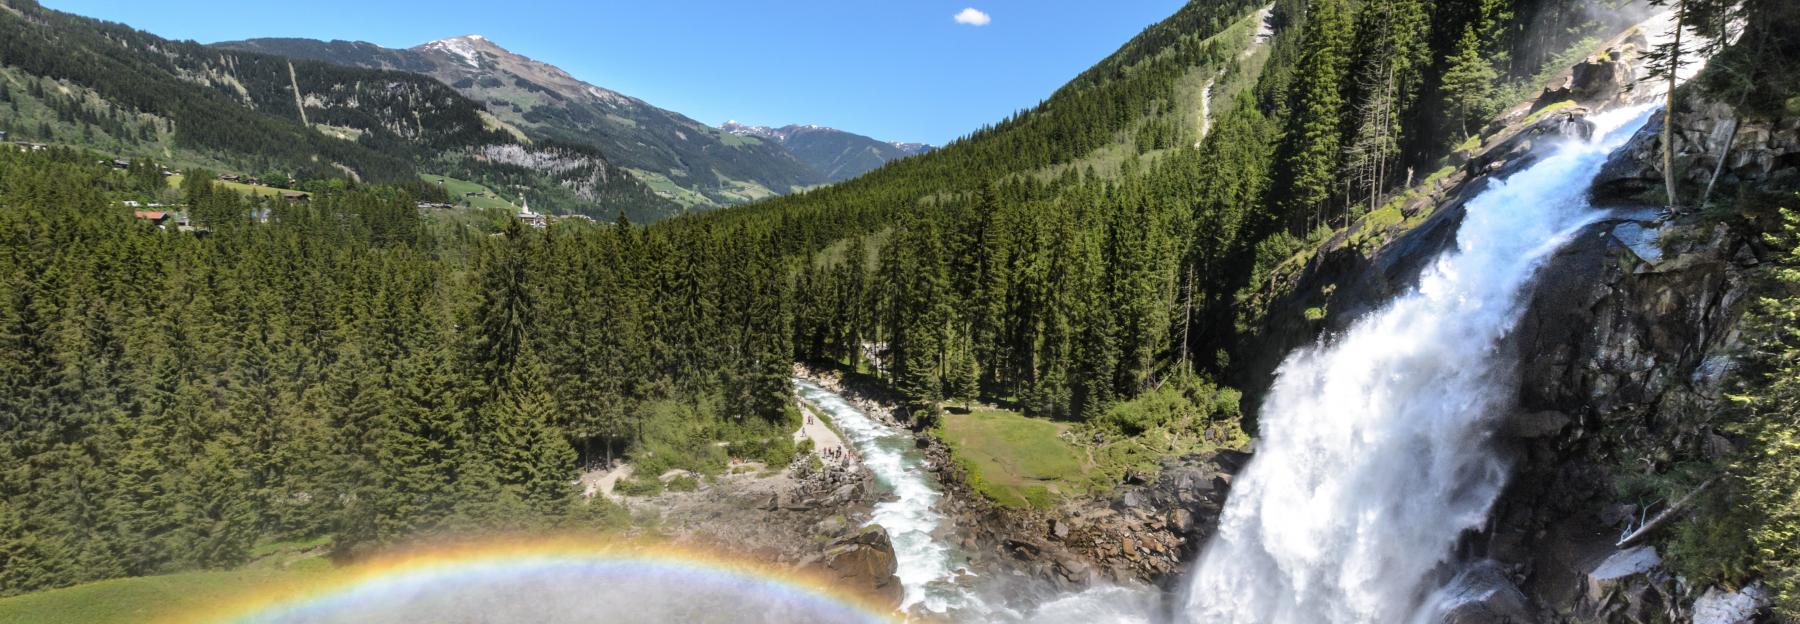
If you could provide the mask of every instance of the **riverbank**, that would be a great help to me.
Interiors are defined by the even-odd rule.
[[[797,366],[795,375],[838,393],[864,412],[895,427],[912,431],[931,471],[945,490],[939,507],[956,531],[947,534],[969,558],[972,571],[986,579],[1024,579],[1021,583],[995,583],[997,592],[1073,591],[1101,584],[1144,584],[1165,587],[1177,577],[1214,530],[1234,473],[1248,460],[1248,454],[1230,451],[1165,458],[1152,477],[1132,474],[1102,494],[1065,497],[1044,508],[1005,506],[978,492],[950,445],[933,431],[896,418],[900,397],[875,379],[817,367]]]
[[[709,476],[674,470],[656,477],[663,487],[633,493],[622,486],[634,476],[628,463],[587,473],[580,479],[585,496],[605,498],[624,508],[631,519],[626,537],[663,540],[704,550],[715,550],[823,576],[850,591],[866,595],[875,603],[900,607],[901,595],[892,540],[883,526],[869,526],[882,497],[874,477],[842,435],[811,406],[798,400],[796,406],[805,416],[792,436],[805,451],[784,466],[768,466],[758,462],[734,461],[723,474]]]

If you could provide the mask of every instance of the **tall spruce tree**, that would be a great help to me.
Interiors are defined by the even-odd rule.
[[[1346,102],[1343,93],[1353,37],[1353,17],[1347,0],[1320,0],[1312,4],[1306,18],[1304,54],[1294,91],[1295,102],[1288,126],[1286,168],[1289,180],[1287,194],[1281,201],[1290,219],[1300,219],[1306,231],[1322,223],[1322,210],[1336,186],[1342,139],[1340,120]]]

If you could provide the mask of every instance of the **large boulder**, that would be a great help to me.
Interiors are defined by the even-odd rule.
[[[1436,611],[1435,621],[1441,624],[1532,624],[1539,621],[1530,606],[1528,599],[1514,584],[1498,563],[1491,561],[1481,561],[1469,566],[1455,577],[1452,582],[1434,596],[1433,605]]]
[[[1754,584],[1737,591],[1726,591],[1717,587],[1709,588],[1700,598],[1696,599],[1691,612],[1692,624],[1753,624],[1769,602],[1766,592],[1759,584]]]
[[[800,567],[820,575],[836,586],[865,596],[881,605],[898,609],[904,597],[904,589],[896,574],[897,562],[892,544],[886,530],[878,525],[872,525],[835,542],[822,553],[801,561]]]
[[[1661,567],[1662,560],[1653,547],[1641,546],[1617,551],[1602,560],[1586,574],[1584,605],[1580,611],[1583,621],[1600,622],[1628,622],[1632,624],[1650,624],[1670,621],[1676,593],[1674,578]]]

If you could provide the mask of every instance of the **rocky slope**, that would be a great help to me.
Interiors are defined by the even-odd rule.
[[[800,570],[867,597],[873,602],[898,608],[904,591],[896,575],[896,556],[887,532],[881,526],[865,526],[877,501],[873,493],[873,475],[865,469],[813,469],[807,461],[796,461],[789,469],[759,474],[760,465],[747,465],[741,470],[714,478],[699,479],[697,490],[685,492],[669,491],[651,496],[619,496],[620,501],[638,521],[637,531],[673,541],[736,554]]]

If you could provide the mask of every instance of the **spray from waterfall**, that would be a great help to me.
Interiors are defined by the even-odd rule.
[[[1336,624],[1406,622],[1432,589],[1458,538],[1484,523],[1510,468],[1492,446],[1492,430],[1517,391],[1509,369],[1496,355],[1501,341],[1517,324],[1526,287],[1543,261],[1596,216],[1584,199],[1606,156],[1645,124],[1649,111],[1640,107],[1595,116],[1593,139],[1559,145],[1551,155],[1490,188],[1468,203],[1456,244],[1424,272],[1417,287],[1319,346],[1295,352],[1284,362],[1261,414],[1262,438],[1255,459],[1237,479],[1217,533],[1196,566],[1177,611],[1177,618],[1208,624]]]

